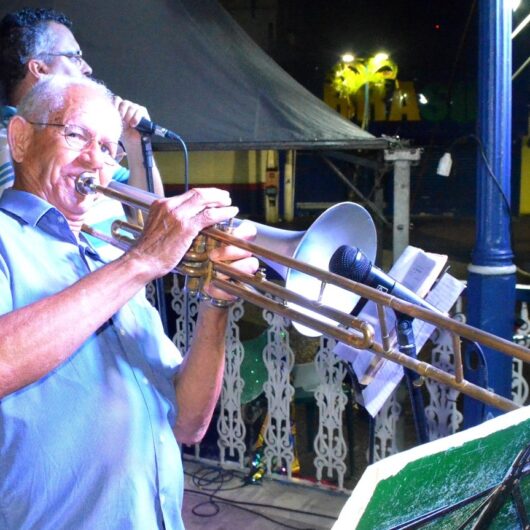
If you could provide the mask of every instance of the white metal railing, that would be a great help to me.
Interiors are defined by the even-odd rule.
[[[267,330],[267,343],[263,352],[263,360],[267,369],[268,378],[262,386],[266,397],[268,422],[264,437],[264,450],[265,472],[273,477],[283,469],[283,478],[292,479],[291,471],[296,458],[291,417],[291,406],[295,393],[291,377],[296,358],[290,344],[289,324],[284,318],[263,310],[263,320]],[[314,370],[316,377],[314,397],[318,411],[318,424],[313,441],[315,477],[317,483],[333,481],[339,489],[344,489],[348,446],[342,422],[348,401],[343,386],[347,371],[345,365],[333,353],[334,341],[323,337],[319,341],[318,353],[314,356]],[[230,308],[229,326],[226,334],[227,357],[222,394],[219,405],[217,428],[220,465],[230,464],[242,469],[250,469],[252,448],[248,446],[246,426],[242,416],[241,395],[244,383],[240,371],[245,352],[239,333],[239,322],[244,315],[244,303],[239,302]],[[458,391],[429,380],[425,383],[428,400],[425,408],[430,438],[434,439],[454,433],[461,426],[462,416],[457,407]],[[404,421],[402,406],[395,392],[375,418],[374,454],[376,461],[404,449],[397,435],[399,424]],[[175,278],[171,292],[176,332],[172,340],[183,350],[185,346],[185,329],[194,334],[197,301],[193,298],[186,299]],[[435,331],[432,337],[431,364],[449,373],[453,370],[453,341],[447,331]],[[513,400],[522,405],[529,402],[529,385],[524,375],[522,361],[514,360],[513,377]],[[526,345],[530,344],[530,322],[527,303],[522,302],[519,312],[519,325],[513,340]],[[458,301],[454,318],[464,320],[461,300]],[[195,446],[195,456],[200,457],[200,446]]]

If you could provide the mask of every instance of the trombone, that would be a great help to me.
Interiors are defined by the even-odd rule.
[[[312,232],[321,232],[326,236],[318,239],[317,244],[324,243],[339,246],[329,233],[330,225],[338,219],[346,219],[346,225],[359,222],[363,228],[362,235],[368,248],[367,255],[373,254],[375,247],[375,231],[368,213],[361,206],[351,203],[341,203],[329,209],[305,232],[296,233],[256,224],[258,235],[253,242],[242,240],[217,227],[204,229],[174,271],[191,279],[192,290],[197,291],[206,277],[216,287],[257,306],[287,318],[314,336],[321,334],[360,350],[368,350],[383,358],[397,363],[423,377],[435,380],[473,398],[504,411],[514,410],[521,407],[511,400],[465,380],[460,341],[462,337],[526,362],[530,362],[530,349],[455,320],[443,314],[415,305],[373,288],[348,279],[296,258],[300,253],[301,242]],[[377,304],[380,329],[387,329],[383,308],[387,307],[450,332],[453,338],[455,369],[454,374],[442,370],[433,365],[402,353],[391,345],[386,335],[378,342],[372,324],[349,314],[361,297]],[[215,244],[235,245],[248,251],[280,271],[286,280],[286,288],[267,280],[262,269],[254,275],[239,272],[228,264],[207,259],[209,250]],[[76,182],[76,190],[83,195],[98,193],[147,213],[151,205],[159,196],[118,182],[113,182],[106,187],[97,184],[90,174],[82,174]],[[112,228],[112,238],[84,224],[82,231],[127,251],[141,233],[141,227],[121,221],[114,221]],[[313,297],[303,296],[289,287],[289,275],[293,273],[311,279]],[[347,293],[348,301],[339,299],[338,293]],[[328,304],[330,300],[343,307]],[[267,246],[260,246],[259,242],[265,242]],[[124,231],[135,237],[125,236]]]

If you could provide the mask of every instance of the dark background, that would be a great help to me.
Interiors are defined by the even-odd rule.
[[[326,75],[347,50],[364,57],[386,51],[398,65],[398,80],[413,81],[417,93],[427,95],[429,103],[420,107],[421,122],[370,122],[369,131],[375,135],[397,136],[425,149],[420,165],[412,171],[411,213],[448,214],[474,216],[477,146],[475,142],[461,139],[476,132],[478,37],[478,1],[435,0],[426,2],[406,0],[312,0],[244,1],[222,0],[222,4],[263,49],[295,79],[318,97],[322,98]],[[530,66],[513,81],[512,143],[512,202],[514,215],[518,212],[520,180],[520,153],[523,136],[528,133],[528,107],[530,100]],[[513,72],[517,70],[530,55],[530,25],[513,39]],[[451,146],[454,163],[450,178],[442,178],[435,174],[440,156]],[[320,188],[312,172],[311,194],[317,189],[320,195],[333,195],[333,179],[325,168],[318,168],[324,174]],[[530,13],[530,0],[523,0],[513,15],[513,29]],[[297,189],[297,200],[315,200],[303,196],[303,190]],[[305,168],[303,155],[299,170],[303,173],[312,169]]]

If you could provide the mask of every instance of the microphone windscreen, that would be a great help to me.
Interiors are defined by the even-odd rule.
[[[150,121],[143,117],[142,117],[140,121],[136,126],[135,129],[139,131],[140,133],[145,134],[155,134],[155,127],[154,123]]]
[[[371,261],[357,248],[346,245],[342,245],[334,252],[329,262],[329,271],[354,281],[363,283],[366,279],[371,269],[372,265]]]

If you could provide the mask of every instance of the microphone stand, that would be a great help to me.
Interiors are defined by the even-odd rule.
[[[150,134],[141,133],[141,141],[143,160],[146,176],[147,192],[154,193],[153,168],[153,152]],[[164,331],[167,336],[168,332],[167,317],[165,298],[164,277],[154,280],[156,296],[157,307],[162,323]]]
[[[411,401],[413,415],[417,437],[419,442],[423,444],[429,441],[429,436],[426,421],[424,404],[421,386],[422,383],[421,378],[417,373],[405,367],[404,372],[408,390]],[[413,318],[410,316],[396,311],[396,328],[399,351],[413,358],[417,358],[417,353],[412,324]]]

